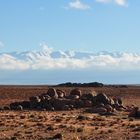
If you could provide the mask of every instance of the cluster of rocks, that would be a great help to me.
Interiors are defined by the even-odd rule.
[[[98,113],[102,115],[103,115],[107,114],[105,115],[113,114],[113,112],[117,111],[115,110],[119,111],[123,111],[126,110],[126,107],[124,107],[123,103],[121,98],[117,97],[119,98],[109,98],[106,94],[102,93],[98,93],[97,95],[92,98],[92,107],[87,109],[88,112],[97,113]]]
[[[94,113],[98,113],[102,115],[109,114],[114,114],[115,111],[126,111],[129,109],[128,108],[124,106],[121,98],[112,98],[108,97],[105,93],[97,93],[93,92],[82,94],[81,90],[76,88],[76,89],[71,90],[69,94],[68,95],[62,90],[53,88],[49,88],[47,92],[42,94],[38,96],[34,96],[30,97],[28,101],[14,102],[4,108],[6,110],[41,110],[56,111],[60,111],[71,110],[81,108],[86,108],[86,112]],[[131,117],[140,117],[140,112],[138,107],[134,107],[129,110],[129,112],[130,112],[128,116]]]
[[[87,111],[95,113],[110,113],[114,111],[115,110],[124,110],[125,108],[123,105],[122,100],[119,98],[109,98],[106,94],[102,93],[97,93],[99,94],[92,93],[82,94],[81,90],[77,89],[75,89],[71,90],[69,95],[65,95],[67,94],[62,90],[53,88],[49,88],[47,92],[48,93],[44,93],[39,96],[33,96],[29,98],[29,101],[15,102],[10,104],[9,106],[11,110],[21,110],[25,109],[38,110],[49,110],[54,111],[54,110],[58,111],[69,110],[80,108],[88,108]]]

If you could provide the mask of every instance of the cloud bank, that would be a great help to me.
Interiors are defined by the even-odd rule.
[[[140,70],[140,54],[128,53],[116,53],[102,52],[96,53],[88,52],[90,53],[84,52],[64,51],[56,51],[46,45],[44,45],[40,51],[23,52],[19,53],[18,52],[10,53],[1,53],[0,56],[0,70],[76,70],[80,69],[87,70],[87,69],[94,70],[100,69],[101,70],[128,70],[126,71],[133,70]]]

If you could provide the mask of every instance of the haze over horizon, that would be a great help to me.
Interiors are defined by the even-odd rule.
[[[1,19],[0,26],[0,84],[53,84],[67,82],[95,82],[93,81],[102,82],[108,84],[139,84],[140,82],[139,75],[140,77],[140,41],[139,37],[140,33],[140,21],[139,17],[140,9],[139,10],[140,1],[124,0],[66,0],[68,1],[60,0],[58,1],[40,0],[20,1],[16,0],[10,1],[6,0],[1,2],[0,3],[0,15]]]

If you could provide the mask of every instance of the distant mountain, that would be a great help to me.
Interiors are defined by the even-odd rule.
[[[13,70],[17,69],[22,70],[33,69],[37,70],[38,69],[42,70],[53,69],[88,69],[86,68],[95,69],[119,69],[126,70],[130,69],[139,70],[140,68],[140,54],[132,53],[125,53],[115,52],[111,53],[106,51],[98,52],[99,53],[90,52],[70,51],[56,51],[46,46],[39,51],[30,51],[22,52],[0,53],[0,69],[8,69]]]
[[[96,53],[92,52],[68,51],[55,51],[49,48],[43,48],[42,50],[38,51],[15,52],[7,53],[0,53],[0,84],[47,84],[45,83],[52,84],[65,83],[66,81],[70,81],[73,83],[69,85],[79,86],[74,83],[82,83],[86,82],[89,83],[92,81],[98,81],[102,83],[109,83],[126,84],[130,83],[135,84],[140,83],[140,78],[139,80],[140,75],[139,70],[140,72],[140,54],[130,53],[121,53],[115,52],[111,53],[106,51]],[[85,86],[87,85],[85,84],[80,86]],[[94,82],[90,85],[93,86]]]
[[[46,57],[50,57],[55,59],[60,58],[73,58],[78,59],[85,58],[89,58],[97,56],[101,56],[101,55],[114,57],[115,58],[119,58],[124,56],[125,55],[129,55],[137,57],[138,55],[140,58],[140,54],[132,53],[123,53],[117,52],[111,53],[106,51],[102,51],[97,53],[88,52],[68,51],[55,51],[49,52],[46,50],[42,50],[40,51],[28,51],[19,53],[19,52],[2,53],[0,53],[0,56],[5,55],[13,57],[20,60],[34,60],[36,58]]]

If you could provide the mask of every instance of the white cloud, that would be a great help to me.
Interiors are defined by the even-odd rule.
[[[126,0],[115,0],[116,4],[117,4],[121,6],[125,6],[126,4]]]
[[[140,70],[140,54],[124,53],[100,53],[96,54],[92,53],[87,53],[83,52],[81,56],[81,52],[72,52],[55,51],[51,48],[50,48],[46,45],[41,48],[43,49],[39,51],[25,52],[13,54],[14,53],[6,53],[0,54],[0,70],[52,70],[63,69],[67,70],[78,69],[89,69],[94,70],[98,69],[107,70],[128,70],[126,71],[133,70]]]
[[[1,54],[0,57],[0,70],[25,70],[29,68],[29,62],[27,62],[23,60],[17,59],[11,55],[5,54]]]
[[[126,6],[126,0],[96,0],[96,2],[103,3],[114,3],[120,6]]]
[[[74,0],[68,3],[68,6],[65,7],[65,9],[72,9],[85,10],[90,8],[90,5],[86,4],[82,2],[80,1],[82,0]],[[99,3],[111,4],[115,4],[121,6],[127,6],[127,0],[94,0]]]
[[[69,2],[67,9],[68,8],[78,9],[81,10],[85,10],[90,8],[90,6],[81,2],[80,0],[74,0],[73,2]]]

